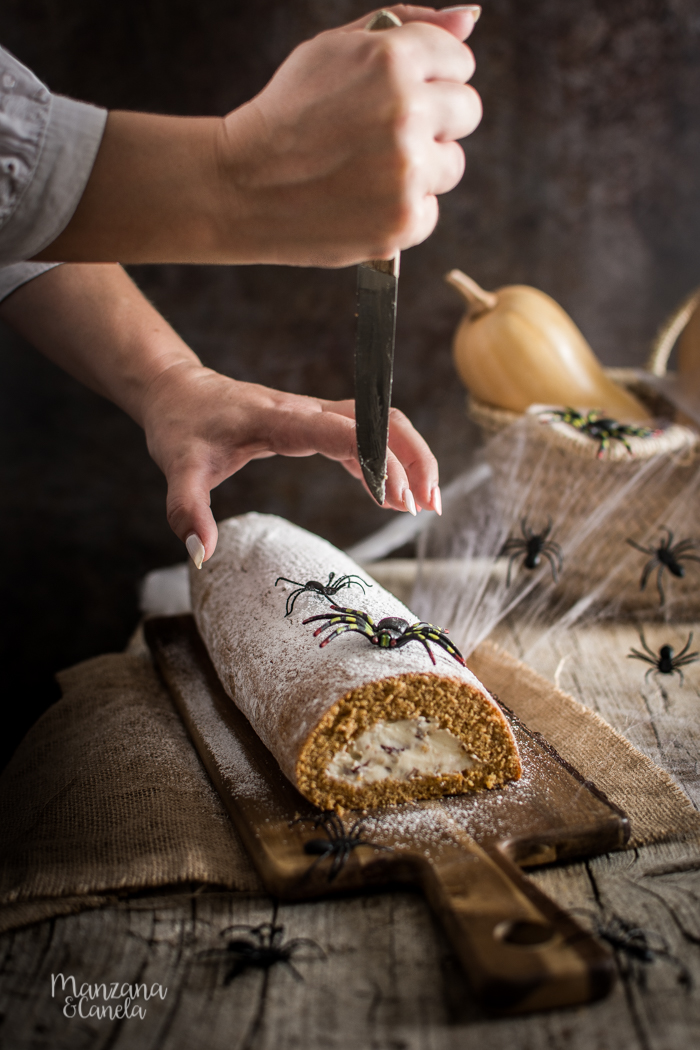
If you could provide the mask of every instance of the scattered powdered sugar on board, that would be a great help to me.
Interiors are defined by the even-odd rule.
[[[179,645],[169,645],[166,650],[167,662],[176,674],[178,682],[184,695],[187,708],[205,745],[215,758],[216,764],[221,774],[231,787],[236,797],[271,804],[275,803],[274,786],[270,779],[252,765],[244,744],[235,732],[224,722],[212,701],[210,687],[197,663],[193,663],[190,653],[183,651]]]
[[[391,842],[394,848],[414,852],[418,846],[433,851],[442,845],[453,845],[455,841],[454,824],[444,807],[444,800],[431,800],[426,802],[405,803],[399,806],[372,811],[364,825],[370,837],[381,844],[384,839]]]

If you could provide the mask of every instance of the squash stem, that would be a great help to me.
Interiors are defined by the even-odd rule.
[[[445,280],[462,294],[469,306],[471,316],[476,317],[495,308],[499,299],[496,294],[483,289],[471,278],[458,269],[454,269],[445,275]]]

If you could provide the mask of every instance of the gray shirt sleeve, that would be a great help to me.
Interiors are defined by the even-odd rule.
[[[0,264],[20,263],[31,258],[52,242],[67,225],[76,209],[90,174],[103,135],[107,114],[106,110],[51,93],[33,74],[8,52],[0,47]],[[36,269],[24,271],[29,279],[37,275]],[[6,275],[0,270],[0,290]]]
[[[57,263],[22,262],[0,266],[0,303],[19,287],[41,274],[63,264]]]

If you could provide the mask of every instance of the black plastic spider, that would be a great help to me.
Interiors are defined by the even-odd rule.
[[[278,577],[275,583],[275,588],[280,581],[292,584],[297,588],[287,598],[285,616],[289,616],[293,611],[296,600],[301,594],[311,592],[327,598],[332,597],[341,590],[352,585],[359,586],[366,594],[365,587],[373,586],[355,575],[344,575],[337,578],[335,572],[330,572],[326,585],[313,579],[304,584],[284,577]]]
[[[439,645],[453,657],[461,665],[466,666],[464,658],[446,636],[448,632],[423,621],[411,625],[404,619],[397,617],[385,617],[376,624],[368,614],[358,610],[331,605],[333,612],[310,617],[304,620],[304,624],[321,620],[329,621],[314,631],[314,638],[328,628],[336,627],[320,642],[320,648],[325,647],[335,636],[348,632],[357,632],[367,637],[370,642],[382,648],[399,648],[414,641],[424,645],[434,665],[437,663],[428,643],[433,642]]]
[[[313,820],[314,828],[322,828],[327,837],[308,840],[304,845],[304,852],[309,855],[315,855],[317,858],[309,868],[309,873],[326,858],[331,858],[327,881],[332,883],[348,861],[352,851],[361,846],[367,846],[379,850],[390,851],[390,847],[382,846],[361,837],[364,829],[364,819],[358,820],[346,831],[341,819],[333,811],[325,811]],[[298,820],[304,821],[305,817]]]
[[[647,427],[621,423],[615,420],[603,416],[603,410],[598,409],[589,411],[585,416],[569,406],[560,410],[548,410],[542,414],[551,417],[543,422],[561,421],[568,424],[599,442],[597,458],[601,459],[613,440],[621,442],[630,454],[634,455],[627,440],[629,436],[645,438],[660,433]]]
[[[268,922],[255,927],[244,925],[233,925],[220,932],[220,937],[233,930],[246,931],[253,939],[235,939],[228,942],[225,947],[209,949],[198,954],[205,956],[224,956],[228,963],[224,983],[225,987],[248,968],[268,970],[277,963],[282,963],[288,967],[298,981],[302,981],[303,977],[290,961],[300,947],[310,947],[316,949],[319,954],[315,958],[326,958],[325,953],[317,943],[307,938],[296,938],[287,942],[281,941],[285,928]]]
[[[563,565],[563,558],[560,545],[548,539],[552,529],[552,519],[548,518],[548,524],[542,533],[535,534],[527,523],[525,516],[521,521],[522,538],[516,537],[510,537],[504,544],[499,552],[501,556],[511,552],[508,565],[507,586],[510,586],[513,562],[522,554],[526,554],[522,566],[531,570],[540,565],[541,555],[545,556],[550,564],[554,581],[558,582],[557,568],[561,572]]]
[[[645,674],[645,681],[652,673],[659,673],[668,675],[679,674],[682,686],[684,682],[682,667],[697,661],[700,656],[700,652],[687,653],[693,638],[693,632],[691,632],[682,650],[675,657],[673,648],[669,645],[662,645],[657,655],[646,643],[643,631],[640,631],[640,641],[646,653],[640,652],[633,647],[627,657],[642,660],[652,665]]]
[[[575,912],[587,915],[592,922],[596,935],[610,945],[613,950],[621,956],[620,967],[623,977],[631,976],[641,988],[646,988],[646,972],[643,966],[652,964],[658,959],[664,959],[677,968],[677,982],[690,992],[692,986],[692,977],[685,964],[671,953],[667,941],[661,934],[638,927],[617,916],[604,923],[595,915],[584,909],[571,909]],[[656,946],[652,943],[652,939],[656,939]]]
[[[674,576],[681,578],[685,576],[685,569],[681,562],[686,560],[700,562],[700,557],[689,553],[691,549],[699,547],[697,541],[690,539],[681,541],[673,546],[674,533],[666,527],[661,530],[667,533],[666,539],[661,539],[658,547],[643,547],[635,541],[629,538],[625,541],[636,550],[652,556],[646,564],[643,571],[640,584],[640,590],[644,590],[652,571],[658,565],[657,584],[661,605],[665,604],[665,595],[663,587],[662,578],[665,568]]]

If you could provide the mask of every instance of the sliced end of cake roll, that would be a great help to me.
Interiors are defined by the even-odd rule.
[[[330,708],[305,744],[298,758],[295,778],[300,791],[322,809],[365,808],[496,787],[521,776],[520,758],[509,726],[501,710],[483,692],[458,679],[437,674],[411,673],[370,682],[350,691]]]

